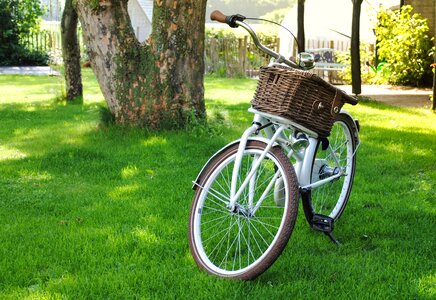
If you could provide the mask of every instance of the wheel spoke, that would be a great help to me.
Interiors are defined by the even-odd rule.
[[[271,230],[267,228],[270,227],[272,229],[277,230],[280,228],[277,226],[275,226],[262,221],[255,217],[254,216],[253,221],[254,221],[260,224],[274,239],[275,234],[270,231]]]
[[[227,230],[227,233],[223,235],[219,242],[217,244],[214,248],[208,255],[211,256],[217,249],[218,247],[218,250],[221,250],[221,246],[222,247],[225,240],[229,236],[230,232],[233,227],[235,223],[235,221],[232,225],[232,220],[230,220],[228,229],[225,229],[221,231],[209,238],[205,241],[202,242],[205,243],[212,238],[213,238],[219,234]],[[216,257],[220,252],[221,251],[217,251],[213,260],[214,261],[216,261]]]
[[[228,196],[224,195],[213,188],[211,186],[209,189],[209,194],[210,194],[215,198],[221,202],[227,205],[230,200],[230,198]],[[213,192],[210,192],[211,191]]]

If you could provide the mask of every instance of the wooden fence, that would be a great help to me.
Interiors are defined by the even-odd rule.
[[[205,53],[206,73],[210,73],[228,77],[241,76],[247,76],[254,77],[258,75],[260,67],[269,64],[270,58],[258,50],[248,36],[242,38],[231,38],[227,37],[213,38],[207,37],[205,45],[206,49]],[[337,52],[349,52],[350,45],[350,41],[345,40],[341,41],[323,40],[316,40],[310,39],[306,41],[306,52],[310,52],[315,56],[316,68],[310,71],[332,83],[343,83],[340,73],[346,66],[338,62]],[[278,52],[280,49],[280,41],[277,37],[266,43],[268,47]],[[374,51],[374,46],[370,46],[369,51]],[[293,49],[292,53],[296,53],[296,49]]]
[[[41,31],[41,32],[30,34],[23,39],[22,41],[28,49],[33,50],[37,50],[46,52],[52,50],[57,49],[61,49],[61,36],[59,32]]]
[[[56,31],[43,30],[37,33],[30,34],[24,38],[20,41],[30,50],[36,50],[48,53],[52,62],[56,64],[62,63],[61,50],[62,52],[62,42],[60,30]],[[83,37],[83,35],[79,27],[78,31],[78,35],[79,43],[81,50],[82,58],[85,54],[85,47]]]
[[[257,75],[261,66],[268,64],[270,58],[258,50],[254,44],[247,35],[243,38],[224,37],[222,38],[207,37],[205,43],[205,57],[206,73],[212,73],[217,75],[230,77],[241,76],[249,76],[253,77]],[[268,47],[274,49],[275,51],[279,51],[279,39],[275,38],[268,42],[266,42]]]
[[[270,57],[259,51],[248,36],[242,38],[230,37],[211,37],[207,36],[205,42],[205,72],[227,77],[244,76],[257,77],[261,66],[269,65]],[[336,54],[339,52],[348,52],[350,45],[349,41],[315,40],[310,39],[306,41],[306,51],[313,54],[317,63],[317,67],[311,71],[323,78],[333,83],[342,83],[339,73],[345,67],[338,63]],[[29,49],[38,50],[49,52],[60,52],[62,48],[60,31],[42,31],[37,34],[29,35],[23,41]],[[280,50],[280,42],[279,38],[269,38],[261,42],[278,53]],[[78,34],[82,55],[86,52],[85,51],[83,36],[79,29]],[[371,45],[368,51],[373,51],[375,46]],[[297,50],[293,49],[293,54]]]

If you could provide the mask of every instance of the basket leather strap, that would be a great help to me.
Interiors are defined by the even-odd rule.
[[[335,117],[338,113],[339,115],[340,110],[343,105],[342,94],[339,90],[336,90],[335,95],[331,109],[331,115]]]

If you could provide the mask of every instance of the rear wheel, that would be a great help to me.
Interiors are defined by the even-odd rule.
[[[354,176],[356,164],[356,159],[355,154],[357,138],[357,131],[356,126],[353,120],[349,115],[340,113],[338,116],[332,128],[328,141],[328,147],[324,150],[321,140],[318,144],[316,153],[312,163],[311,180],[311,184],[338,174],[342,171],[344,175],[317,188],[311,190],[303,195],[304,201],[310,203],[311,211],[305,211],[309,223],[314,214],[324,215],[336,220],[340,217],[344,210],[349,198],[351,192]]]
[[[289,239],[294,226],[297,214],[299,193],[298,185],[294,169],[287,158],[279,147],[273,147],[262,161],[254,176],[242,193],[237,201],[234,211],[229,209],[230,188],[234,163],[240,143],[236,143],[215,156],[205,169],[198,183],[191,209],[189,227],[189,239],[191,252],[198,266],[209,273],[223,277],[242,279],[253,279],[266,270],[277,258],[281,254]],[[237,186],[237,190],[266,147],[265,143],[258,141],[248,141],[242,160]],[[256,210],[256,205],[260,198],[264,199]]]

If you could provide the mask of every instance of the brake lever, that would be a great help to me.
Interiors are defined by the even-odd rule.
[[[237,28],[239,25],[235,23],[238,21],[243,22],[246,18],[246,17],[240,14],[236,14],[234,15],[228,16],[226,22],[231,28]]]

